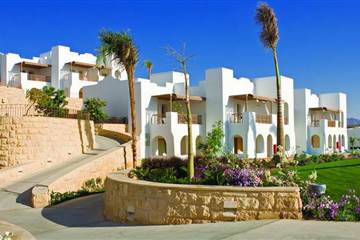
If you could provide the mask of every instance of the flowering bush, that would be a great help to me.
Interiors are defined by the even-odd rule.
[[[360,200],[355,191],[350,189],[349,192],[343,195],[338,202],[335,201],[328,196],[323,195],[319,195],[312,193],[308,193],[307,201],[304,207],[304,216],[310,218],[314,218],[322,220],[350,221],[360,221]]]
[[[235,169],[226,169],[224,173],[226,181],[229,185],[242,186],[248,187],[249,186],[253,186],[255,187],[260,186],[263,184],[263,180],[265,175],[263,169],[246,168],[242,168],[242,169],[237,168]]]

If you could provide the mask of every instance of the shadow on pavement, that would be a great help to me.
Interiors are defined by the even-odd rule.
[[[103,214],[103,194],[96,194],[87,196],[65,202],[55,206],[44,208],[41,213],[43,217],[57,224],[69,227],[103,227],[126,226],[125,225],[108,221],[105,220]]]

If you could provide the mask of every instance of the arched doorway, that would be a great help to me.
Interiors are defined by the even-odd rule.
[[[234,136],[234,154],[242,154],[244,150],[243,145],[243,138],[240,136]]]
[[[333,150],[336,151],[337,146],[337,142],[336,135],[334,135],[333,138]]]
[[[79,97],[81,100],[84,96],[84,91],[82,87],[79,91]]]
[[[258,135],[256,139],[256,153],[259,154],[264,153],[264,139],[262,135]]]
[[[313,135],[311,138],[311,144],[313,149],[317,149],[320,148],[320,137],[317,135]]]
[[[188,136],[183,136],[180,143],[181,145],[181,149],[180,153],[181,155],[185,155],[188,154],[188,145],[187,147],[188,143],[187,144],[188,140]]]
[[[271,135],[268,135],[267,140],[267,157],[271,158],[273,155],[273,139]]]
[[[167,154],[167,146],[165,138],[159,136],[153,139],[153,155],[156,156],[166,156]]]

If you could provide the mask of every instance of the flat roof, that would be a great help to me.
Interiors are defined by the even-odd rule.
[[[253,100],[257,101],[270,102],[277,102],[277,99],[275,98],[268,97],[262,96],[258,96],[251,94],[244,94],[240,95],[233,95],[229,96],[239,100],[251,101]]]
[[[27,67],[38,68],[38,69],[51,67],[51,65],[47,64],[43,64],[32,62],[27,61],[24,61],[17,63],[17,65],[21,65],[23,67]]]
[[[342,112],[340,111],[342,110],[338,109],[323,107],[312,107],[314,108],[309,108],[310,111],[315,111],[330,112]]]
[[[87,68],[92,68],[96,66],[96,64],[92,64],[81,62],[75,61],[70,62],[66,63],[69,64],[73,66]]]
[[[173,93],[171,94],[165,94],[153,96],[156,97],[159,99],[166,100],[170,100],[171,97],[173,101],[185,100],[186,98],[186,96],[180,95]],[[205,99],[207,98],[200,96],[191,96],[189,97],[191,101],[199,101],[199,102],[207,100]]]

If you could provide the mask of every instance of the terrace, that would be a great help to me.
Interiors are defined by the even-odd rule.
[[[272,98],[261,96],[256,96],[252,94],[244,94],[242,95],[235,95],[231,96],[232,100],[235,102],[235,106],[230,114],[229,121],[234,124],[243,124],[244,122],[245,113],[254,113],[255,117],[255,122],[259,124],[274,124],[273,116],[274,116],[273,112],[274,104],[278,101],[274,98]],[[286,102],[285,105],[284,118],[284,122],[287,126],[289,122],[288,117],[288,106]]]
[[[333,128],[338,128],[336,127],[343,128],[344,126],[344,121],[340,119],[343,119],[343,113],[341,110],[337,109],[333,109],[325,107],[314,107],[316,108],[311,108],[309,109],[310,121],[310,126],[314,128],[319,128],[322,124],[326,127]]]

